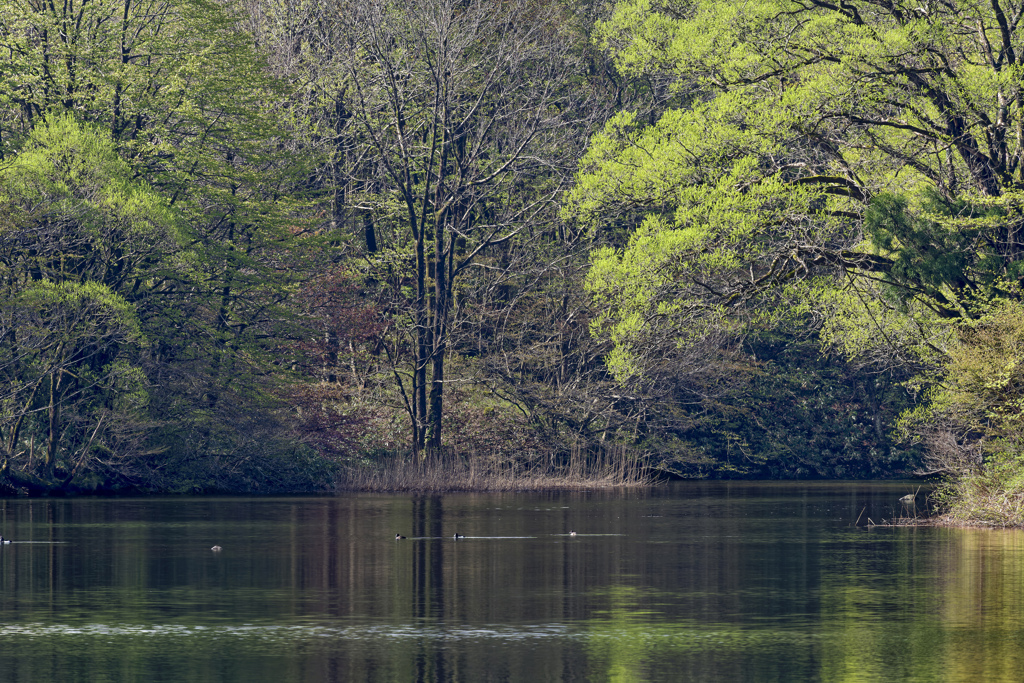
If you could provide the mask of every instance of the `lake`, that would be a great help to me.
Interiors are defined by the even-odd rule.
[[[427,496],[351,494],[334,497],[228,498],[0,499],[0,533],[16,542],[0,547],[0,681],[588,681],[1024,681],[1024,533],[926,528],[864,528],[865,522],[902,514],[898,499],[915,488],[911,483],[687,482],[634,491]]]

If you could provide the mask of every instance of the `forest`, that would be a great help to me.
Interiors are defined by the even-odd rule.
[[[760,0],[743,4],[713,0],[245,0],[236,4],[209,0],[0,0],[0,489],[6,493],[159,492],[323,492],[365,484],[391,468],[448,467],[452,488],[465,473],[534,473],[541,485],[571,477],[861,478],[923,476],[939,478],[935,498],[953,521],[1024,525],[1024,369],[1024,139],[1019,30],[1024,0]]]

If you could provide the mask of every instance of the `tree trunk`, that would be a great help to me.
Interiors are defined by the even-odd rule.
[[[434,256],[434,289],[432,319],[433,342],[431,384],[427,424],[428,430],[428,449],[433,453],[437,453],[441,449],[444,379],[444,366],[446,353],[447,315],[448,308],[449,282],[446,270],[445,241],[445,229],[443,221],[435,225]]]
[[[48,410],[47,440],[48,439],[45,463],[45,469],[46,475],[49,479],[53,479],[60,437],[60,403],[59,396],[63,370],[58,370],[50,376],[50,392]]]
[[[422,224],[416,235],[417,292],[415,310],[416,342],[417,342],[413,382],[414,419],[413,450],[416,455],[420,455],[425,445],[425,427],[424,423],[427,407],[427,396],[426,392],[427,374],[426,368],[428,363],[430,347],[429,341],[430,335],[427,305],[426,286],[426,270],[424,236]]]

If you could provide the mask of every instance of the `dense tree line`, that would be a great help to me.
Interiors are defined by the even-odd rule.
[[[621,457],[650,456],[653,467],[684,476],[879,476],[916,468],[916,447],[893,444],[889,429],[911,399],[901,383],[944,367],[946,347],[1013,296],[1017,97],[982,50],[1013,73],[1015,24],[1003,32],[991,8],[979,19],[949,5],[923,18],[886,3],[836,9],[821,3],[753,3],[744,15],[727,3],[648,3],[340,0],[235,5],[193,0],[43,3],[1,0],[0,31],[0,482],[10,490],[329,490],[339,466],[375,466],[399,454],[553,462],[569,454],[617,447]],[[819,356],[821,342],[855,360]],[[935,425],[936,411],[915,417]]]
[[[3,374],[0,471],[12,486],[30,489],[216,486],[218,480],[257,478],[271,430],[250,409],[272,367],[273,340],[289,328],[291,315],[282,306],[301,271],[294,237],[304,226],[308,202],[302,196],[303,158],[285,154],[277,142],[285,130],[271,113],[286,91],[265,73],[264,63],[231,14],[212,2],[128,2],[47,3],[8,2],[0,10],[0,123],[3,165],[0,299],[0,370]]]
[[[928,445],[934,471],[953,477],[946,493],[957,505],[973,497],[967,517],[1020,521],[1019,393],[1015,331],[1020,308],[1022,147],[1020,2],[773,1],[741,4],[714,1],[653,3],[640,0],[619,3],[600,35],[625,73],[660,73],[683,101],[651,122],[627,110],[615,115],[590,148],[566,214],[598,231],[619,222],[638,226],[624,242],[599,252],[587,286],[608,309],[601,320],[617,345],[608,362],[621,380],[650,377],[666,356],[697,354],[708,335],[790,324],[795,314],[818,319],[824,343],[881,372],[913,372],[907,384],[924,402],[902,420],[905,436]]]

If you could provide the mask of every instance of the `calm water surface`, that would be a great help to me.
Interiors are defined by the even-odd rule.
[[[428,496],[349,495],[331,498],[0,499],[0,533],[17,541],[0,547],[0,681],[680,681],[1024,681],[1024,535],[1018,531],[855,528],[854,520],[890,518],[911,484],[686,483],[641,492]]]

